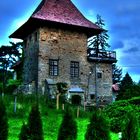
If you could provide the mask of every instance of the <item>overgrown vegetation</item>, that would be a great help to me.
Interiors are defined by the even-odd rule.
[[[139,140],[139,125],[137,117],[136,118],[135,113],[133,110],[132,112],[128,112],[126,116],[125,117],[125,125],[123,126],[122,133],[122,140]]]
[[[129,100],[125,100],[117,101],[115,102],[110,105],[107,106],[104,110],[104,111],[108,116],[110,119],[110,126],[112,131],[117,133],[122,131],[123,126],[125,126],[126,114],[130,113],[128,112],[133,112],[133,111],[137,112],[135,114],[138,119],[138,120],[140,124],[140,107],[134,104],[135,102],[135,100],[139,99],[137,98],[133,98]]]
[[[62,122],[59,129],[58,138],[57,140],[76,140],[77,136],[77,124],[73,116],[73,115],[72,111],[70,107],[66,107],[66,108],[63,118]]]
[[[110,140],[110,132],[109,134],[110,130],[109,127],[109,123],[106,118],[104,114],[103,116],[103,112],[102,114],[101,111],[94,111],[92,116],[90,120],[90,124],[88,125],[87,130],[85,137],[85,140],[94,140],[92,139],[99,140]]]
[[[7,140],[8,136],[8,122],[7,117],[6,108],[2,100],[0,100],[0,140]]]
[[[14,110],[14,96],[7,95],[9,96],[3,96],[3,100],[6,106],[7,110],[8,119],[9,127],[9,131],[8,140],[18,140],[19,138],[22,140],[22,139],[26,140],[27,139],[23,136],[27,136],[29,135],[24,135],[22,134],[28,132],[28,120],[31,109],[32,103],[33,105],[36,98],[35,95],[18,95],[17,98],[17,109],[15,113]],[[111,140],[118,140],[118,132],[123,132],[123,129],[125,125],[126,120],[125,120],[127,112],[135,109],[137,119],[140,115],[139,106],[132,103],[136,100],[134,99],[139,100],[135,98],[132,100],[118,101],[106,107],[105,109],[101,110],[103,117],[102,119],[105,119],[104,115],[108,116],[106,121],[105,122],[110,122],[111,132],[110,130],[110,132]],[[40,108],[39,107],[41,119],[42,120],[43,132],[44,140],[55,140],[57,139],[59,130],[63,121],[63,118],[64,112],[60,106],[60,110],[56,110],[54,102],[54,107],[48,106],[46,103],[46,96],[39,96],[39,100],[38,100]],[[84,111],[83,107],[80,107],[80,109],[79,118],[75,118],[77,117],[77,106],[70,106],[72,107],[72,111],[74,114],[75,119],[77,126],[77,140],[84,140],[88,125],[90,124],[90,120],[91,114],[95,111],[94,108],[91,112],[87,111]],[[100,120],[100,125],[96,126],[101,126],[103,129],[103,124]],[[93,121],[96,123],[94,118]]]
[[[29,136],[29,139],[34,140],[42,140],[44,139],[43,136],[42,122],[41,118],[38,104],[37,103],[33,105],[31,111],[29,115],[27,126],[28,130],[29,134],[28,132]]]

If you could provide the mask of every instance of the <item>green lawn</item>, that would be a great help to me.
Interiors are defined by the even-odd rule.
[[[44,114],[42,118],[43,124],[44,136],[44,140],[57,140],[57,135],[62,118],[62,114],[55,112],[51,111],[51,113],[46,116]],[[11,117],[13,118],[9,118],[9,136],[8,140],[18,140],[18,135],[19,135],[22,124],[22,123],[27,121],[27,117],[23,118],[17,118]],[[78,129],[78,133],[77,140],[84,140],[84,136],[86,131],[87,125],[89,123],[88,119],[84,118],[78,118],[77,120],[76,118]],[[112,139],[113,140],[118,140],[118,134],[117,134],[111,132],[110,134]]]
[[[34,97],[18,97],[17,100],[17,110],[16,114],[13,112],[14,108],[14,98],[12,97],[9,98],[5,97],[5,102],[7,110],[8,117],[9,131],[8,140],[18,140],[18,138],[23,122],[27,122],[29,113],[31,108],[31,106],[34,101]],[[61,110],[57,111],[55,109],[51,109],[46,107],[45,98],[41,98],[39,102],[40,102],[41,112],[42,120],[43,124],[44,140],[57,140],[57,136],[60,124],[61,124],[62,118],[62,112]],[[77,140],[84,140],[85,133],[87,128],[87,124],[89,123],[89,117],[86,117],[85,113],[83,110],[80,115],[82,115],[82,117],[77,119],[76,120],[78,128]],[[110,133],[112,140],[118,140],[118,134],[117,134],[110,132]]]

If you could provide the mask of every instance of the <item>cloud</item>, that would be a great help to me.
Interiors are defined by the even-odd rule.
[[[120,49],[124,47],[124,46],[123,42],[119,40],[120,41],[115,41],[113,45],[110,47],[113,49]]]
[[[127,16],[130,15],[128,16],[138,15],[138,13],[140,9],[140,1],[134,0],[135,1],[128,2],[126,1],[127,4],[122,4],[118,5],[116,12],[117,15],[120,16],[124,16],[122,17]]]
[[[128,72],[132,74],[132,75],[136,75],[138,76],[137,79],[134,80],[136,81],[140,80],[140,68],[139,70],[140,64],[139,62],[140,58],[140,54],[139,56],[140,52],[139,45],[139,40],[135,38],[134,40],[134,38],[130,40],[125,40],[123,41],[124,45],[123,48],[120,48],[116,49],[118,58],[118,62],[119,66],[121,66],[123,68],[123,72],[126,72],[124,73]],[[136,79],[136,76],[135,77]]]
[[[140,51],[139,48],[135,47],[133,47],[129,49],[124,51],[124,53],[132,53],[132,54],[136,53]]]

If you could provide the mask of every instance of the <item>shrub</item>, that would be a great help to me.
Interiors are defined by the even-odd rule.
[[[129,111],[133,111],[135,108],[135,106],[130,104],[127,100],[120,100],[122,101],[117,101],[113,103],[112,104],[107,106],[104,110],[106,114],[110,119],[110,127],[113,132],[118,132],[116,133],[120,132],[125,124],[124,125],[125,120],[125,116]]]
[[[0,100],[0,140],[7,140],[8,136],[8,122],[6,110],[5,106],[2,100]]]
[[[39,109],[38,104],[34,104],[32,107],[30,114],[29,115],[28,122],[27,126],[28,125],[29,132],[29,136],[31,140],[43,140],[43,135],[42,122]]]
[[[134,112],[128,112],[126,116],[126,120],[125,124],[123,128],[122,135],[122,140],[138,140],[139,138],[139,124],[137,118],[138,117],[136,117]]]
[[[60,126],[58,136],[58,140],[76,140],[77,134],[77,125],[75,120],[74,120],[72,112],[70,108],[68,107],[67,107],[64,114],[62,122]]]
[[[110,133],[109,128],[109,124],[106,118],[102,113],[98,111],[94,111],[94,112],[90,120],[90,124],[88,125],[86,134],[85,135],[85,140],[94,140],[92,139],[99,140],[110,140],[110,136],[109,131]]]
[[[15,88],[16,90],[18,86],[21,85],[21,80],[17,80],[9,79],[8,82],[7,86],[5,90],[5,92],[10,94],[14,92]]]
[[[140,105],[140,96],[138,97],[134,97],[128,100],[129,103],[132,104],[136,105]]]
[[[21,131],[19,135],[19,140],[28,140],[29,138],[29,131],[28,127],[24,122],[21,128]]]

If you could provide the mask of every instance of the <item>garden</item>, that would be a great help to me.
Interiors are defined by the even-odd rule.
[[[139,140],[139,135],[140,131],[139,127],[140,119],[140,111],[139,102],[140,98],[139,97],[128,100],[124,100],[118,101],[107,106],[103,109],[98,110],[94,108],[90,109],[91,110],[84,111],[83,106],[79,107],[70,105],[69,104],[65,105],[65,111],[60,106],[60,110],[56,110],[56,105],[55,101],[49,101],[46,96],[37,96],[34,94],[30,95],[20,95],[16,96],[12,95],[6,95],[1,97],[6,109],[5,110],[7,118],[8,124],[7,128],[8,132],[7,136],[8,140],[19,140],[21,135],[25,130],[23,132],[23,127],[28,126],[32,127],[37,134],[42,126],[41,135],[44,140],[58,140],[59,135],[64,136],[71,135],[76,136],[69,139],[76,140],[90,140],[91,138],[86,136],[96,137],[94,133],[99,134],[97,139],[104,140],[109,140],[111,137],[111,140],[119,140],[120,135],[119,135],[121,131],[121,137],[125,136],[127,140]],[[38,111],[40,115],[40,120],[41,124],[36,121],[37,113],[34,115],[31,113],[33,109],[33,104],[34,106],[36,100],[38,107]],[[0,127],[5,122],[0,120]],[[0,133],[1,140],[5,140],[7,139],[2,139],[1,134],[2,136],[2,129]],[[77,114],[77,108],[80,108],[78,117]],[[68,107],[72,111],[66,111]],[[1,110],[3,110],[1,106],[1,108],[0,113],[4,113]],[[74,125],[74,130],[71,125],[72,124]],[[66,116],[66,112],[70,112],[67,114]],[[65,121],[65,115],[67,119]],[[68,126],[68,132],[66,130]],[[64,126],[65,129],[61,128]],[[37,128],[37,130],[34,129]],[[38,139],[33,139],[36,140]]]

